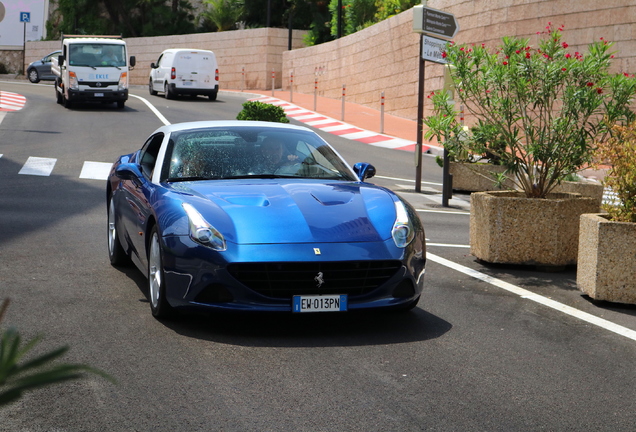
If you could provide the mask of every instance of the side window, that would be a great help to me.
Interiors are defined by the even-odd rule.
[[[152,176],[159,151],[164,137],[164,133],[159,133],[149,138],[142,149],[141,153],[140,162],[141,169],[144,176],[150,179]]]
[[[163,57],[163,54],[161,54],[158,59],[156,64],[159,66],[161,66],[162,61]]]

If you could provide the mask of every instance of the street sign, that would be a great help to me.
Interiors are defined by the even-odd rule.
[[[30,12],[20,12],[20,22],[22,22],[26,23],[30,22]]]
[[[413,22],[413,29],[415,32],[424,33],[449,39],[453,39],[459,30],[459,25],[453,14],[419,5],[414,7]]]
[[[446,51],[447,47],[448,41],[431,37],[427,35],[423,35],[422,52],[422,59],[425,60],[430,61],[441,64],[447,64],[448,62],[444,57],[442,53]]]

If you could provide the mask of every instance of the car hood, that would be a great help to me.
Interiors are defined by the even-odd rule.
[[[230,182],[206,181],[175,184],[181,194],[192,197],[183,199],[194,205],[204,218],[224,235],[228,241],[245,244],[356,242],[382,241],[390,238],[396,214],[393,194],[386,189],[372,185],[349,182],[319,183],[301,182]]]

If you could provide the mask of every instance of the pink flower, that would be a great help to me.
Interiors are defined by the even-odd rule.
[[[602,88],[597,88],[596,91],[598,94],[602,94],[603,92]]]
[[[563,48],[566,49],[567,49],[569,45],[567,43],[563,42],[562,45]]]
[[[594,85],[594,83],[590,82],[589,81],[586,85],[589,87],[595,86]]]
[[[567,71],[567,68],[563,68],[561,69],[563,72]]]
[[[565,56],[565,58],[570,59],[572,57],[571,54],[567,53]]]
[[[508,63],[509,62],[505,61],[504,60],[503,65],[508,65]]]
[[[445,58],[447,57],[447,52],[443,51],[445,52],[442,52],[442,57]]]
[[[526,52],[525,56],[528,60],[531,56],[530,52]]]

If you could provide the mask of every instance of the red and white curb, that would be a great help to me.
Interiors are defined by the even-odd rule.
[[[0,91],[0,111],[17,111],[23,108],[26,103],[26,98],[19,94],[4,91]]]
[[[414,151],[416,147],[416,143],[412,141],[390,136],[376,132],[366,130],[306,109],[285,101],[272,97],[263,96],[252,100],[279,106],[283,109],[288,117],[306,124],[322,131],[348,139],[384,148],[395,149],[409,151]],[[422,152],[428,152],[433,148],[423,144]]]

